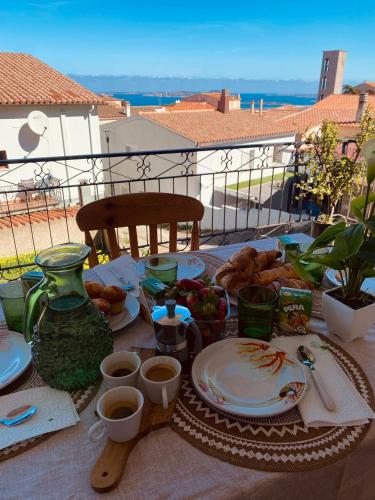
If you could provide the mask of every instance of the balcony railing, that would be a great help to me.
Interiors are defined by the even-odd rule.
[[[262,144],[199,148],[129,152],[7,160],[8,170],[0,170],[0,189],[1,211],[0,215],[1,261],[0,278],[8,279],[16,277],[33,265],[33,255],[50,246],[68,241],[83,241],[83,234],[79,232],[74,216],[79,206],[103,197],[119,194],[138,192],[167,192],[184,194],[198,198],[205,205],[205,214],[200,226],[201,245],[219,245],[234,241],[255,239],[277,230],[289,230],[301,222],[310,218],[308,201],[298,199],[298,182],[306,173],[306,164],[299,155],[297,146],[293,142],[276,145]],[[190,235],[189,224],[179,227],[179,247],[182,251],[187,246]],[[148,251],[149,237],[145,228],[140,228],[139,240],[144,252]],[[20,179],[32,176],[38,188],[20,188]],[[118,232],[119,242],[123,250],[128,250],[128,237],[125,229]],[[96,239],[104,253],[106,249],[105,234],[97,234]],[[161,226],[159,239],[161,246],[168,244],[166,231]],[[23,205],[20,210],[11,210],[16,200],[22,200]],[[52,178],[60,180],[51,187],[47,181]]]

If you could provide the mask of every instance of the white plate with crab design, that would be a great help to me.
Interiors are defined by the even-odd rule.
[[[0,329],[0,389],[2,389],[11,383],[23,373],[29,365],[31,361],[31,347],[25,340],[22,334],[4,329]]]
[[[295,358],[267,342],[254,339],[238,338],[231,338],[211,344],[207,347],[195,358],[192,368],[192,380],[198,395],[210,405],[229,414],[248,417],[266,417],[283,413],[297,405],[306,392],[306,380],[303,368]]]

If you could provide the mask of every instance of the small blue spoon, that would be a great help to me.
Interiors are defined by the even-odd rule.
[[[18,425],[29,419],[32,415],[36,413],[37,409],[34,405],[26,405],[15,409],[8,413],[4,419],[0,419],[0,423],[6,426],[10,427]]]

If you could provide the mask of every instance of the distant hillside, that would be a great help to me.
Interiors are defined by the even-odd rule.
[[[274,94],[295,95],[316,95],[318,83],[316,81],[294,80],[268,80],[224,79],[196,78],[163,77],[121,76],[99,75],[101,76],[87,75],[77,75],[71,74],[70,77],[93,91],[100,92],[132,92],[136,93],[151,92],[176,92],[181,91],[192,92],[217,90],[223,88],[227,88],[232,92],[237,92],[241,93],[250,92],[258,92]]]

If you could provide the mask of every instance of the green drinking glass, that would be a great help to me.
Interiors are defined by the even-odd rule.
[[[273,322],[278,302],[278,295],[273,291],[265,287],[251,285],[243,288],[238,291],[238,315],[239,337],[252,338],[258,339],[266,341],[270,341],[272,333]]]
[[[172,282],[177,280],[177,262],[175,259],[164,257],[151,257],[146,260],[145,267],[145,272],[146,278],[153,277],[166,284],[172,283]]]
[[[0,298],[8,330],[16,332],[23,333],[23,326],[25,303],[23,288],[21,281],[13,281],[0,286]]]

